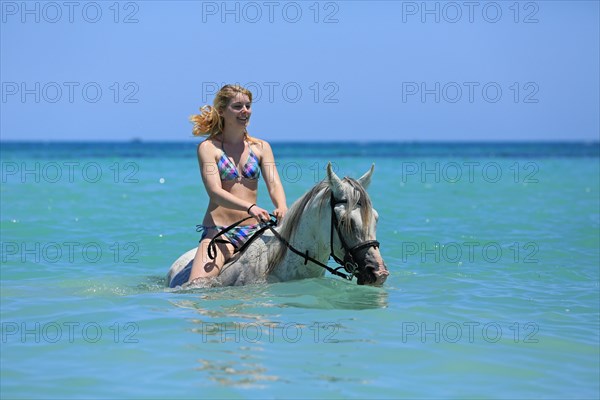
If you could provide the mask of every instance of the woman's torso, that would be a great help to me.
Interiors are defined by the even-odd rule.
[[[260,173],[261,148],[260,142],[256,143],[246,141],[242,151],[234,149],[217,139],[209,139],[214,148],[214,159],[221,181],[222,188],[236,197],[251,203],[256,203],[257,198],[258,180]],[[208,226],[216,225],[227,226],[247,217],[247,210],[236,210],[224,207],[219,205],[211,199],[204,217],[203,225]],[[243,225],[257,223],[250,219],[241,224]]]

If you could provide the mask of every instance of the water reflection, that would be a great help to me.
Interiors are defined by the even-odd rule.
[[[267,369],[260,364],[254,363],[243,362],[239,360],[235,361],[223,361],[217,360],[199,359],[200,366],[195,369],[207,374],[210,379],[220,384],[228,386],[257,387],[265,387],[260,383],[269,382],[280,380],[277,376],[267,375]],[[252,351],[252,348],[240,348],[240,353],[244,354],[244,351]]]
[[[219,302],[225,300],[236,300],[238,309],[264,307],[284,308],[289,307],[316,309],[363,310],[368,309],[387,308],[389,292],[385,287],[381,288],[368,286],[362,286],[336,279],[328,279],[318,278],[291,282],[268,284],[252,285],[241,287],[232,287],[201,289],[192,289],[185,291],[179,290],[177,294],[198,294],[201,301],[197,303],[205,306],[207,301]],[[193,303],[198,300],[188,300],[184,302],[190,307],[194,307]]]
[[[338,279],[311,279],[292,283],[284,283],[272,285],[271,290],[271,295],[280,300],[279,307],[292,307],[314,309],[363,310],[368,309],[387,308],[388,304],[388,292],[385,288],[381,288],[366,286],[359,286],[354,283],[345,282]]]
[[[356,320],[335,310],[356,310],[388,308],[388,289],[362,286],[336,279],[319,278],[292,282],[219,288],[195,289],[175,292],[170,300],[173,306],[191,311],[192,317],[188,319],[190,331],[198,335],[193,345],[198,346],[199,364],[197,370],[219,384],[227,386],[265,386],[272,382],[285,379],[272,372],[279,368],[272,363],[272,359],[288,352],[289,346],[311,352],[318,351],[314,346],[324,345],[341,346],[376,343],[368,334],[356,331]],[[304,311],[300,309],[319,309],[325,312]]]

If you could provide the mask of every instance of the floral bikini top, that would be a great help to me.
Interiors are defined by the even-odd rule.
[[[223,147],[223,143],[221,143],[222,147],[222,153],[217,163],[221,180],[229,181],[230,180],[241,179],[237,167],[229,158],[226,154]],[[245,164],[241,172],[241,176],[245,178],[255,180],[260,177],[260,169],[258,157],[253,152],[250,144],[248,144],[249,150],[249,154]]]

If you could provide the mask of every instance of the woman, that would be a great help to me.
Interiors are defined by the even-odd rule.
[[[197,136],[204,135],[208,136],[206,140],[199,144],[197,153],[202,179],[210,200],[201,228],[203,232],[188,280],[188,284],[194,283],[218,276],[222,267],[253,233],[260,228],[260,223],[268,221],[270,217],[268,211],[256,205],[257,198],[258,178],[262,174],[275,208],[273,212],[278,221],[282,220],[287,210],[285,193],[275,165],[274,155],[270,146],[266,141],[249,136],[247,128],[251,114],[252,93],[243,87],[235,85],[225,85],[217,93],[212,106],[201,107],[201,114],[192,116],[190,120],[194,123],[193,134]],[[255,217],[246,225],[241,225],[218,238],[224,239],[229,243],[217,243],[215,260],[208,257],[208,245],[213,237],[222,229],[248,216]]]

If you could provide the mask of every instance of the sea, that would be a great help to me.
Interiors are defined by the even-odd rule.
[[[166,288],[166,272],[177,257],[198,244],[196,225],[201,223],[208,201],[198,169],[196,142],[1,142],[1,308],[0,395],[1,399],[194,398],[383,398],[592,399],[600,398],[600,232],[600,147],[599,142],[271,143],[289,205],[325,177],[329,161],[339,176],[359,177],[375,164],[375,171],[368,191],[379,216],[376,236],[390,275],[383,287],[367,287],[327,274],[323,278],[235,287],[184,290]],[[265,184],[260,182],[259,206],[273,209]]]

